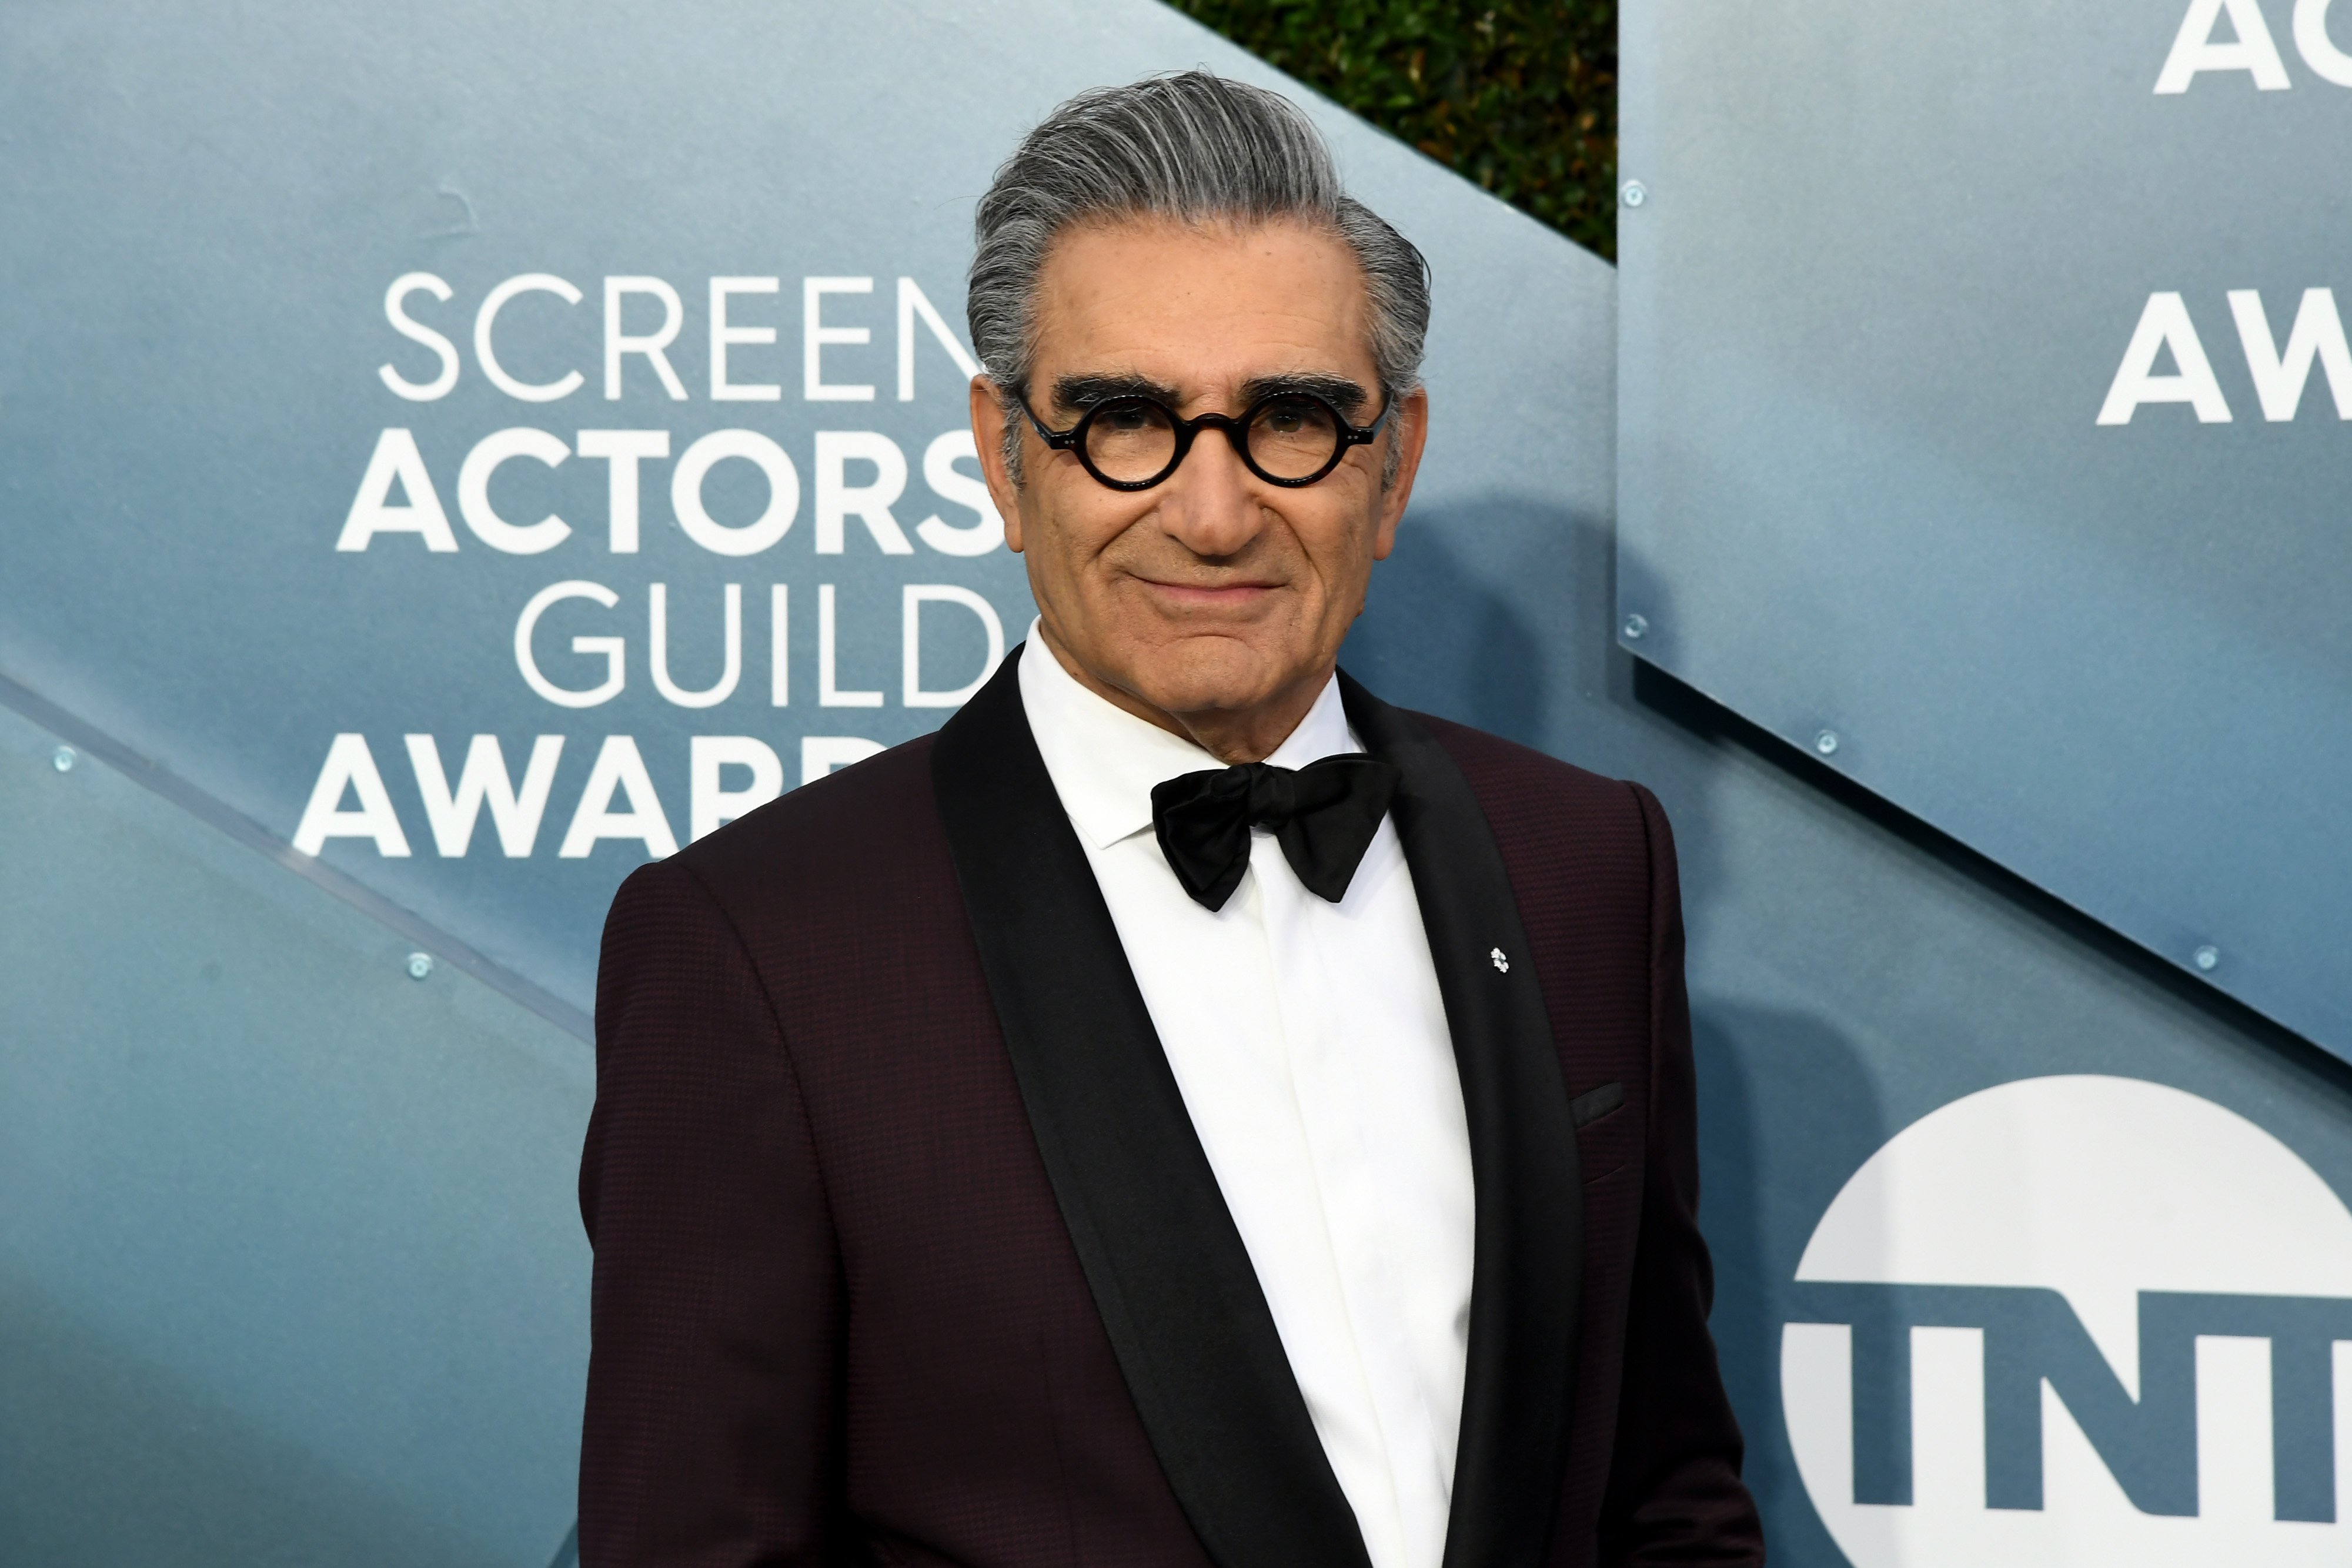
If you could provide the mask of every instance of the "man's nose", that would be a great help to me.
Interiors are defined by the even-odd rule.
[[[1240,552],[1261,530],[1265,522],[1260,500],[1237,445],[1240,433],[1210,427],[1201,429],[1180,467],[1161,486],[1160,521],[1167,532],[1200,557],[1225,557]]]

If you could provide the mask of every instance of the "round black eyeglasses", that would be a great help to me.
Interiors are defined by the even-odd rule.
[[[1182,420],[1158,400],[1142,396],[1117,396],[1090,407],[1071,428],[1058,433],[1048,428],[1022,397],[1021,407],[1049,449],[1072,452],[1093,478],[1118,491],[1138,491],[1161,484],[1181,465],[1200,430],[1212,427],[1223,433],[1252,473],[1271,485],[1299,488],[1317,483],[1338,466],[1350,448],[1370,443],[1389,420],[1393,402],[1368,426],[1350,425],[1323,397],[1301,392],[1280,392],[1263,398],[1239,418],[1211,413]]]

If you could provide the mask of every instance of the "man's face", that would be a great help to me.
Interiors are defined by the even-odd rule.
[[[1264,714],[1280,725],[1263,749],[1279,741],[1328,677],[1347,629],[1361,609],[1372,563],[1390,553],[1426,432],[1425,399],[1413,393],[1374,443],[1350,448],[1339,466],[1314,486],[1285,488],[1254,476],[1223,432],[1203,429],[1177,471],[1153,488],[1122,493],[1095,480],[1074,454],[1049,449],[1023,421],[1023,483],[1015,489],[1001,463],[1002,414],[991,387],[975,382],[972,407],[980,453],[1012,549],[1024,552],[1046,638],[1102,694],[1163,724],[1166,715],[1225,734]],[[1245,227],[1140,220],[1077,229],[1057,241],[1039,279],[1030,405],[1050,428],[1067,429],[1105,397],[1146,392],[1187,418],[1208,411],[1238,416],[1270,391],[1306,389],[1326,395],[1350,423],[1368,424],[1381,413],[1361,273],[1344,240],[1291,221]],[[1381,471],[1391,438],[1401,452],[1393,479],[1384,486]]]

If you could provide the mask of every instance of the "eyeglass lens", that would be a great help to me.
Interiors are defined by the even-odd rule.
[[[1303,479],[1318,475],[1330,465],[1340,448],[1341,434],[1336,413],[1318,399],[1279,397],[1257,406],[1244,432],[1248,458],[1264,473],[1277,479]],[[1150,400],[1125,399],[1099,407],[1088,420],[1084,452],[1091,465],[1105,477],[1118,483],[1140,483],[1165,474],[1175,456],[1177,434],[1170,411]]]

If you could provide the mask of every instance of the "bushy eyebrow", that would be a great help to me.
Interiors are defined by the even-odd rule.
[[[1267,398],[1286,394],[1305,394],[1318,397],[1352,420],[1369,401],[1369,392],[1362,385],[1345,376],[1311,372],[1293,372],[1250,379],[1241,389],[1244,406],[1253,405]]]
[[[1053,386],[1054,406],[1083,413],[1103,402],[1121,397],[1148,397],[1173,408],[1181,402],[1181,395],[1174,388],[1138,374],[1093,373],[1067,375],[1057,379]]]
[[[1121,397],[1148,397],[1176,410],[1183,402],[1177,389],[1147,377],[1130,373],[1087,373],[1058,377],[1053,387],[1054,406],[1082,413],[1103,402]],[[1350,418],[1357,417],[1370,397],[1366,388],[1347,376],[1305,371],[1255,377],[1244,382],[1240,390],[1243,408],[1281,394],[1305,394],[1319,397]]]

